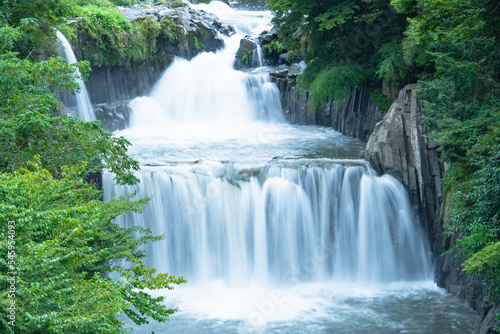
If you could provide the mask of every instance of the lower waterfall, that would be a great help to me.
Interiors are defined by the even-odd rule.
[[[377,177],[371,174],[368,166],[350,166],[334,164],[328,167],[288,167],[271,165],[256,171],[235,170],[214,172],[204,174],[179,167],[144,168],[139,175],[141,182],[139,197],[153,198],[144,213],[122,216],[119,221],[123,226],[141,226],[151,228],[157,234],[165,234],[165,240],[151,244],[146,252],[151,255],[145,263],[160,270],[183,276],[193,282],[199,282],[222,279],[237,285],[252,282],[271,283],[288,283],[296,281],[332,280],[349,282],[372,283],[432,279],[432,274],[428,251],[421,234],[413,220],[404,188],[391,176]],[[124,196],[131,189],[112,187],[112,178],[107,178],[107,196]]]

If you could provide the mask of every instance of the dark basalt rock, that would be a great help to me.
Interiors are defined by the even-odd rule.
[[[240,41],[240,45],[235,57],[234,68],[236,69],[251,68],[258,67],[257,50],[258,46],[251,36],[247,35],[242,39]]]
[[[132,111],[128,105],[128,101],[123,101],[121,102],[117,102],[110,104],[98,104],[94,110],[95,115],[97,120],[101,122],[109,132],[113,132],[118,130],[122,130],[128,127],[131,113]]]
[[[144,61],[123,66],[93,66],[88,79],[87,88],[93,104],[112,103],[116,101],[130,100],[138,96],[146,95],[157,81],[165,70],[176,57],[191,59],[202,52],[214,52],[224,46],[220,33],[229,34],[234,33],[234,27],[223,25],[213,14],[209,14],[202,11],[196,11],[184,5],[174,8],[170,8],[164,5],[160,5],[147,8],[139,6],[121,8],[122,13],[131,20],[137,20],[149,16],[160,22],[165,17],[178,19],[178,30],[180,34],[176,40],[172,41],[167,37],[161,34],[157,37],[155,49],[150,57],[146,57]],[[78,59],[80,53],[78,48],[83,48],[86,39],[84,35],[81,39],[82,43],[74,49]],[[82,31],[82,35],[88,32]]]
[[[444,172],[444,167],[439,161],[437,146],[432,139],[427,137],[428,131],[422,120],[422,101],[414,96],[417,85],[409,85],[400,91],[398,99],[394,102],[382,121],[377,124],[367,143],[365,151],[365,157],[379,174],[389,174],[393,176],[407,187],[416,216],[420,217],[422,225],[428,233],[430,241],[434,241],[434,216],[439,212],[443,199],[443,192],[440,180]]]
[[[308,105],[309,101],[309,93],[306,91],[299,92],[295,98],[293,93],[297,90],[296,83],[298,73],[292,74],[286,70],[283,70],[271,73],[271,80],[278,86],[284,115],[287,121],[294,124],[310,124],[327,126],[331,127],[345,135],[366,141],[375,127],[376,123],[380,121],[386,112],[378,107],[373,100],[367,90],[363,89],[356,89],[350,98],[342,102],[341,104],[330,101],[320,108],[311,111]]]

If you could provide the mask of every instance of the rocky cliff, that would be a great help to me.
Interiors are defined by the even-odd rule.
[[[286,70],[271,73],[271,79],[279,88],[281,101],[284,114],[287,121],[293,124],[310,124],[327,126],[332,127],[336,130],[347,136],[354,137],[366,141],[379,121],[383,118],[385,111],[378,107],[375,103],[367,90],[363,89],[356,89],[348,100],[339,103],[329,102],[317,110],[312,110],[308,109],[309,95],[307,91],[303,91],[295,96],[297,74],[293,74]]]
[[[376,125],[373,133],[366,144],[365,157],[376,171],[381,174],[387,173],[395,177],[407,187],[411,201],[414,206],[415,212],[420,217],[422,224],[429,233],[430,239],[435,239],[433,234],[435,217],[439,210],[443,201],[443,193],[440,181],[444,171],[443,165],[439,161],[437,147],[431,138],[426,137],[427,131],[422,122],[422,101],[413,96],[417,85],[409,85],[400,91],[398,99],[394,102],[382,121]]]
[[[492,333],[493,328],[499,324],[494,316],[495,310],[491,304],[486,302],[487,288],[479,284],[474,278],[462,271],[462,262],[453,254],[441,255],[455,244],[456,237],[448,238],[443,232],[446,221],[445,210],[445,195],[440,180],[445,170],[445,166],[439,162],[439,155],[437,147],[432,138],[427,137],[428,131],[422,121],[422,101],[415,96],[416,85],[408,85],[400,91],[398,99],[394,102],[382,121],[377,124],[367,143],[365,151],[365,157],[379,174],[387,173],[393,176],[406,186],[415,212],[429,236],[435,258],[435,275],[437,284],[453,294],[466,300],[471,307],[481,315],[483,320],[477,333],[483,334]]]
[[[171,8],[159,4],[151,8],[134,7],[120,8],[121,12],[131,21],[141,20],[145,18],[151,18],[159,23],[169,19],[175,30],[175,39],[167,33],[160,33],[156,38],[152,54],[139,62],[132,62],[126,65],[108,66],[93,64],[87,85],[90,97],[94,104],[109,103],[133,99],[138,96],[145,95],[150,90],[166,68],[171,64],[175,57],[190,59],[202,52],[213,52],[224,46],[220,33],[230,34],[235,32],[231,27],[225,26],[213,15],[200,11],[196,11],[186,6]],[[73,46],[78,59],[82,59],[82,50],[85,50],[87,44],[92,42],[92,32],[83,26],[76,28],[77,41],[79,45]]]

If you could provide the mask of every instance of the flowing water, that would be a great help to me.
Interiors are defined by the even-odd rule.
[[[141,181],[137,197],[150,197],[151,201],[142,214],[128,214],[117,219],[124,226],[143,226],[165,236],[164,240],[145,246],[147,265],[185,278],[189,281],[171,291],[153,291],[152,294],[166,295],[166,305],[180,308],[167,324],[156,323],[134,328],[134,333],[306,333],[471,333],[479,319],[463,304],[433,284],[429,248],[412,213],[404,187],[390,176],[377,177],[366,161],[357,159],[364,145],[360,141],[345,137],[330,129],[312,126],[294,126],[284,123],[277,89],[263,69],[245,73],[233,70],[232,65],[241,37],[270,28],[271,15],[267,12],[234,11],[223,3],[193,6],[213,13],[236,27],[237,35],[225,38],[226,48],[216,53],[204,53],[189,61],[178,59],[165,72],[149,96],[135,99],[131,104],[133,111],[130,129],[118,132],[133,143],[130,153],[144,167],[137,175]],[[104,188],[107,199],[135,191],[135,187],[113,186],[112,175],[104,175]]]
[[[82,79],[78,77],[80,75],[78,71],[74,79],[80,86],[80,91],[75,93],[75,95],[66,94],[62,94],[62,100],[68,111],[68,115],[78,117],[86,121],[92,121],[96,120],[91,101],[87,91],[85,83]],[[60,31],[56,30],[56,35],[65,56],[67,63],[71,65],[77,63],[76,57],[69,42],[68,42],[66,38]]]

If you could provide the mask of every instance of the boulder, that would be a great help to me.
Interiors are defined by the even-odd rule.
[[[107,131],[112,132],[119,130],[122,130],[128,127],[131,113],[131,109],[128,105],[128,101],[121,101],[108,104],[99,104],[94,108],[94,112],[97,120],[99,120],[105,127]]]
[[[258,51],[258,45],[251,36],[247,35],[246,37],[240,40],[240,45],[235,57],[234,67],[235,69],[252,68],[259,66]]]

